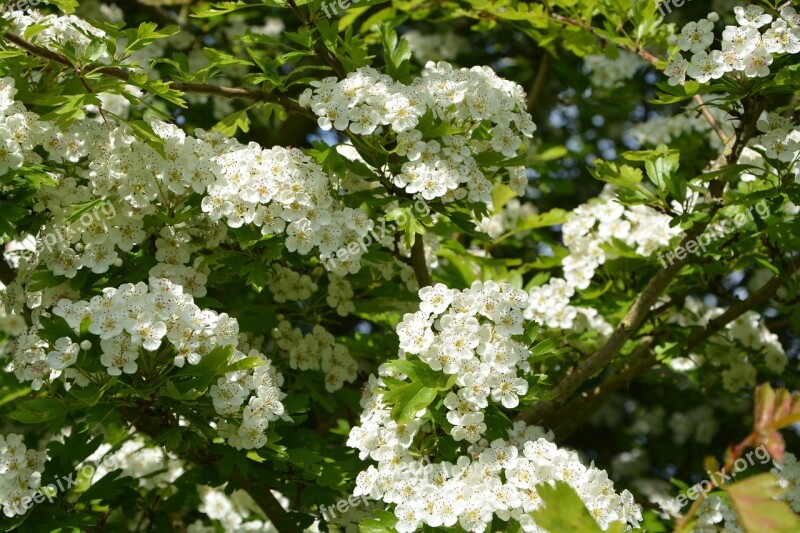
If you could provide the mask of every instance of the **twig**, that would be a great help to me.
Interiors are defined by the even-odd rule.
[[[333,69],[341,80],[346,77],[346,73],[342,64],[332,53],[323,42],[320,34],[320,38],[315,41],[315,48],[317,52]],[[312,28],[311,22],[305,15],[294,0],[287,0],[287,5],[301,22],[305,26]]]
[[[697,94],[692,99],[698,104],[698,109],[711,126],[724,145],[727,144],[729,140],[723,129],[715,118],[708,109],[706,104],[701,95]]]
[[[658,60],[656,57],[640,46],[632,47],[625,46],[620,43],[610,41],[607,37],[598,33],[597,29],[590,25],[588,26],[580,21],[555,13],[550,13],[550,16],[555,20],[564,24],[575,26],[584,30],[596,37],[604,43],[611,44],[619,48],[629,51],[638,55],[655,66]]]
[[[550,13],[551,17],[555,20],[561,23],[578,27],[592,34],[605,44],[610,44],[616,47],[636,54],[652,65],[655,69],[662,70],[658,64],[658,58],[640,46],[633,47],[627,46],[621,43],[611,41],[605,36],[600,34],[593,26],[584,24],[577,20],[554,13]],[[693,98],[698,105],[702,115],[709,123],[724,144],[728,142],[727,137],[714,116],[709,112],[701,95],[695,95]]]
[[[278,104],[290,111],[316,119],[315,115],[309,110],[304,108],[289,98],[264,91],[256,91],[239,88],[230,88],[204,84],[170,82],[170,88],[187,93],[194,93],[214,95],[229,98],[235,98],[274,103]],[[31,54],[60,64],[77,71],[77,67],[66,57],[41,46],[32,43],[10,32],[4,32],[3,38]],[[122,68],[105,66],[96,64],[88,64],[83,66],[80,72],[86,73],[95,72],[126,82],[130,80],[131,75],[129,71]]]

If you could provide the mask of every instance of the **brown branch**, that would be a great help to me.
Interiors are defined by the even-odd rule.
[[[552,427],[559,439],[565,438],[577,430],[586,418],[590,415],[615,392],[635,379],[656,364],[657,358],[650,348],[654,342],[649,338],[631,355],[630,359],[620,371],[609,377],[590,393],[574,398],[558,413],[559,422]],[[724,313],[713,319],[702,329],[693,333],[678,357],[686,357],[695,348],[722,330],[729,324],[747,312],[753,310],[771,299],[783,285],[781,276],[775,276],[747,298],[731,305]],[[795,262],[784,272],[788,276],[793,276],[800,268],[800,263]]]
[[[203,84],[170,82],[170,88],[186,93],[195,93],[273,103],[283,106],[288,111],[304,115],[315,120],[316,116],[309,110],[302,107],[290,98],[264,91],[249,90],[240,88],[232,88]],[[65,66],[70,69],[84,74],[91,73],[99,73],[126,82],[130,81],[131,73],[123,68],[112,67],[96,64],[86,64],[79,70],[67,57],[43,47],[30,42],[10,32],[4,32],[3,38],[31,54]]]
[[[580,386],[599,372],[617,356],[627,340],[635,333],[644,322],[648,313],[659,297],[688,261],[690,256],[686,255],[665,269],[660,270],[650,281],[604,345],[586,359],[582,360],[552,389],[553,399],[533,405],[531,409],[523,413],[519,418],[529,424],[541,422],[563,407],[568,399]],[[706,227],[702,224],[690,231],[683,240],[682,245],[696,238]]]
[[[728,324],[749,311],[765,303],[774,296],[783,284],[783,280],[780,276],[776,275],[745,300],[741,300],[733,304],[722,314],[710,320],[706,327],[693,333],[687,341],[687,345],[682,354],[682,356],[720,331]],[[800,267],[800,262],[794,261],[784,273],[788,276],[793,276]]]
[[[655,68],[659,70],[664,70],[657,65],[658,59],[652,54],[640,46],[630,47],[618,42],[612,42],[605,36],[600,34],[593,26],[584,24],[577,20],[557,14],[551,12],[551,17],[555,20],[563,24],[575,26],[580,28],[590,33],[606,45],[610,44],[620,49],[634,53],[646,61]],[[702,96],[698,94],[693,97],[694,101],[698,104],[700,112],[724,144],[728,142],[727,137],[716,119],[708,110]]]
[[[723,144],[727,144],[729,140],[723,129],[715,118],[708,109],[706,104],[703,98],[700,94],[696,94],[693,99],[698,105],[698,109],[703,116],[710,125],[722,142]]]
[[[583,422],[587,418],[615,392],[632,381],[642,373],[654,365],[657,360],[656,354],[651,350],[654,343],[654,337],[646,337],[636,349],[631,353],[626,362],[616,373],[606,379],[602,384],[591,391],[574,398],[558,413],[558,420],[554,424],[552,419],[547,421],[551,426],[557,439],[561,440],[566,438],[582,426]]]
[[[527,411],[522,413],[518,418],[529,424],[541,423],[563,408],[571,395],[612,361],[631,337],[641,327],[657,300],[692,257],[687,253],[683,258],[658,271],[646,286],[604,345],[595,352],[572,368],[552,390],[553,398],[547,401],[536,403]],[[743,110],[741,122],[734,138],[729,140],[725,150],[712,165],[712,169],[719,168],[725,164],[733,164],[737,162],[745,145],[755,133],[755,125],[766,104],[763,99],[752,97],[743,99]],[[680,247],[685,249],[688,243],[698,238],[707,228],[722,205],[719,201],[724,190],[725,182],[717,178],[709,184],[709,197],[714,202],[709,210],[707,220],[696,225],[683,237]]]

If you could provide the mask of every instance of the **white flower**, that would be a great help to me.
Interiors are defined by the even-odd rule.
[[[749,77],[764,77],[768,76],[770,72],[769,67],[773,61],[773,56],[762,47],[758,47],[752,52],[746,55],[743,59],[746,67],[745,70],[745,74]]]
[[[77,361],[77,357],[79,350],[79,346],[77,343],[73,343],[69,337],[62,337],[57,340],[54,346],[55,350],[48,353],[48,362],[53,369],[60,370],[69,367]]]
[[[101,355],[100,362],[107,367],[108,374],[114,376],[118,376],[123,373],[131,374],[137,371],[138,367],[136,361],[138,358],[138,353],[135,351],[127,351],[105,352]]]
[[[420,309],[423,313],[430,314],[442,314],[448,308],[454,297],[453,292],[443,284],[439,283],[432,287],[425,287],[419,291],[419,296],[421,300]]]
[[[707,83],[709,80],[721,78],[725,71],[722,64],[722,57],[720,51],[714,51],[710,54],[704,52],[700,52],[693,55],[688,70],[688,75],[694,78],[701,83]]]
[[[773,16],[764,13],[764,9],[760,6],[751,4],[745,7],[739,6],[734,7],[734,11],[737,21],[741,26],[746,27],[759,28],[772,22]]]
[[[678,46],[683,51],[690,51],[696,54],[703,52],[714,42],[713,23],[705,19],[702,19],[696,22],[689,22],[682,28],[681,33],[678,39]]]
[[[669,77],[668,83],[672,86],[678,85],[684,83],[687,70],[689,63],[686,59],[679,55],[675,58],[673,58],[663,72]]]

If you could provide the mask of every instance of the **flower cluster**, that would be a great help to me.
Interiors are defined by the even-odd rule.
[[[649,207],[641,205],[626,207],[610,197],[610,190],[606,190],[600,199],[580,206],[573,211],[562,229],[564,243],[571,253],[562,260],[564,278],[553,278],[545,284],[530,290],[529,304],[524,317],[551,328],[564,329],[573,328],[580,315],[594,328],[605,334],[610,333],[608,325],[593,309],[581,309],[569,304],[576,289],[587,289],[596,271],[610,256],[603,246],[616,241],[622,242],[638,255],[648,257],[661,247],[668,245],[682,230],[677,227],[673,228],[669,225],[671,218]]]
[[[415,354],[433,370],[456,376],[457,391],[448,393],[444,403],[448,410],[447,419],[453,426],[451,434],[455,440],[466,440],[473,443],[480,439],[486,428],[482,410],[486,408],[490,399],[510,409],[519,405],[519,397],[527,394],[528,382],[518,375],[518,371],[528,372],[530,368],[527,358],[527,345],[513,338],[523,334],[523,311],[527,306],[527,294],[508,285],[488,282],[474,282],[471,288],[463,291],[452,290],[441,284],[420,289],[420,311],[406,315],[397,327],[401,351]]]
[[[41,146],[55,163],[81,163],[72,167],[74,177],[51,173],[52,183],[38,190],[36,209],[50,212],[52,220],[42,231],[48,249],[42,253],[42,261],[53,273],[73,278],[82,267],[99,274],[121,264],[120,252],[129,252],[145,240],[144,217],[155,213],[157,204],[166,207],[178,205],[193,193],[202,194],[201,213],[178,225],[163,227],[156,242],[159,263],[149,275],[167,277],[186,286],[193,295],[204,295],[205,274],[196,262],[190,265],[192,252],[201,245],[212,248],[225,237],[225,226],[238,228],[247,223],[259,227],[263,235],[284,234],[286,250],[307,256],[314,248],[327,257],[351,242],[360,242],[375,225],[362,209],[344,208],[333,196],[328,178],[322,168],[300,150],[278,147],[266,150],[253,143],[246,146],[219,134],[197,130],[197,137],[187,136],[178,126],[156,121],[150,124],[164,145],[164,156],[149,145],[138,140],[127,127],[87,120],[76,121],[65,131],[27,111],[22,104],[13,100],[15,91],[13,78],[0,79],[0,133],[7,131],[0,142],[0,173],[21,168],[25,162],[42,162],[34,148]],[[70,220],[75,205],[83,205],[118,195],[107,213],[86,219]],[[359,248],[348,259],[348,272],[358,272],[363,251]]]
[[[781,8],[779,18],[774,18],[759,5],[735,6],[734,11],[738,25],[729,25],[723,30],[720,50],[709,50],[715,40],[714,25],[719,19],[718,14],[713,12],[704,19],[687,23],[678,35],[672,39],[672,44],[677,44],[681,51],[693,54],[688,61],[681,53],[673,58],[665,70],[671,85],[684,84],[687,75],[701,83],[720,78],[727,73],[743,72],[746,77],[766,77],[771,72],[769,68],[777,54],[794,54],[800,51],[800,16],[794,8],[788,5]]]
[[[676,369],[693,369],[700,365],[727,366],[722,372],[722,383],[725,389],[734,393],[744,388],[754,387],[756,383],[757,371],[756,365],[765,367],[768,371],[780,375],[789,362],[777,335],[768,330],[761,315],[751,310],[726,325],[725,329],[714,336],[714,342],[707,345],[704,355],[692,353],[686,361],[672,361],[671,366]],[[686,298],[682,313],[674,315],[669,320],[683,326],[696,325],[705,326],[711,320],[724,312],[724,308],[707,306],[700,300],[691,296]]]
[[[328,392],[334,392],[342,388],[345,382],[353,383],[357,376],[357,365],[346,346],[336,343],[333,335],[319,325],[315,325],[310,332],[304,335],[302,330],[295,328],[286,320],[282,320],[274,330],[272,334],[279,348],[287,353],[289,358],[289,365],[292,369],[322,371],[325,375],[325,387]]]
[[[405,161],[392,179],[394,185],[426,200],[441,199],[447,201],[467,198],[474,203],[489,203],[494,185],[482,171],[475,157],[493,150],[508,158],[515,156],[522,145],[522,137],[532,137],[535,126],[525,108],[525,95],[520,86],[500,78],[489,68],[456,69],[444,62],[427,64],[423,75],[406,86],[371,68],[361,68],[340,81],[332,77],[317,83],[315,89],[309,89],[301,95],[300,103],[314,111],[323,130],[336,129],[358,135],[369,135],[386,126],[397,135],[396,153]],[[527,182],[523,167],[508,167],[511,187],[522,193]],[[449,133],[432,137],[421,124],[427,113],[444,124],[440,128]],[[489,141],[474,138],[473,134],[487,123],[491,125]]]
[[[211,161],[216,178],[208,188],[207,195],[202,202],[202,209],[213,222],[225,217],[228,226],[236,228],[251,223],[260,228],[263,235],[286,233],[286,250],[307,256],[315,247],[324,257],[334,253],[347,243],[360,240],[373,228],[373,223],[363,210],[342,207],[333,197],[327,175],[320,166],[300,150],[279,147],[263,149],[254,143],[245,146],[232,139],[209,133],[199,138],[207,142],[211,153]],[[360,253],[352,260],[357,266]],[[178,128],[174,128],[175,132],[182,135]]]
[[[3,18],[10,23],[11,27],[16,34],[21,35],[32,26],[36,26],[37,30],[30,35],[33,43],[55,50],[57,45],[72,48],[74,54],[78,57],[83,55],[92,41],[93,37],[105,37],[106,33],[74,15],[65,16],[57,15],[45,15],[36,10],[27,13],[20,10],[11,10],[4,14]],[[106,60],[110,59],[107,52],[103,51],[99,58]]]
[[[335,309],[338,315],[344,317],[355,311],[355,307],[353,301],[354,292],[350,283],[345,279],[333,275],[329,275],[328,295],[326,301],[331,308]]]
[[[793,123],[791,119],[775,113],[769,113],[758,122],[757,127],[763,133],[755,139],[762,148],[766,157],[770,159],[794,165],[800,157],[800,132]]]
[[[159,446],[151,446],[141,437],[135,437],[122,443],[116,450],[112,452],[113,447],[107,443],[103,443],[86,459],[85,464],[96,464],[95,474],[90,481],[94,483],[110,472],[117,469],[122,470],[122,474],[137,479],[140,487],[149,490],[159,487],[163,488],[168,486],[181,476],[185,471],[183,463],[173,454],[168,452]],[[75,469],[80,470],[80,466]]]
[[[249,531],[265,533],[274,533],[278,531],[269,520],[249,519],[254,515],[259,516],[263,513],[255,502],[246,491],[239,489],[228,494],[224,486],[215,489],[207,486],[199,486],[198,490],[200,494],[201,502],[198,510],[203,513],[210,519],[218,522],[226,532],[245,532]],[[212,524],[206,524],[199,519],[187,526],[186,533],[215,533],[219,529]],[[273,494],[284,507],[288,507],[288,500],[275,490]]]
[[[11,433],[4,436],[0,434],[0,498],[5,516],[11,517],[24,513],[27,508],[22,500],[30,503],[30,499],[40,486],[41,478],[47,459],[46,453],[26,448],[21,435]]]
[[[64,376],[66,386],[87,387],[91,382],[87,374],[93,366],[80,358],[93,358],[98,351],[95,344],[99,344],[99,361],[109,376],[137,373],[141,357],[159,363],[171,363],[179,367],[197,364],[215,349],[229,347],[233,350],[229,364],[248,358],[256,358],[258,363],[254,368],[226,373],[210,391],[217,413],[228,417],[242,411],[243,419],[241,425],[220,427],[228,436],[231,445],[249,449],[265,445],[267,424],[284,415],[282,400],[285,394],[280,391],[283,379],[267,358],[255,350],[245,354],[236,349],[239,343],[239,325],[233,317],[197,307],[192,296],[184,293],[183,288],[166,279],[151,278],[150,283],[124,284],[117,288],[104,288],[102,294],[87,301],[60,300],[52,309],[53,315],[63,318],[75,335],[58,338],[52,345],[39,337],[35,329],[15,339],[10,367],[20,381],[32,381],[32,387],[38,390],[44,382]],[[84,329],[98,340],[74,342]],[[172,359],[161,350],[168,346]]]
[[[308,275],[298,273],[288,268],[276,264],[274,266],[275,272],[268,277],[268,286],[273,294],[276,302],[281,303],[288,301],[301,301],[308,300],[319,287],[311,279]]]
[[[601,525],[617,520],[636,522],[641,516],[629,493],[617,495],[604,472],[581,465],[576,453],[558,449],[538,428],[517,424],[507,440],[498,439],[488,443],[483,436],[487,429],[483,413],[491,401],[514,409],[528,390],[528,381],[517,374],[530,372],[527,346],[515,338],[524,334],[523,310],[528,306],[528,294],[505,284],[477,281],[470,288],[459,292],[440,284],[420,290],[420,311],[406,315],[397,327],[402,359],[412,353],[433,370],[450,376],[455,389],[447,392],[444,401],[449,434],[455,442],[467,441],[467,452],[454,463],[418,464],[415,438],[437,430],[425,422],[427,408],[416,413],[411,421],[401,423],[392,419],[385,397],[388,384],[402,383],[405,377],[388,364],[381,365],[378,376],[370,375],[362,402],[361,424],[351,430],[347,444],[359,450],[359,456],[379,462],[358,474],[356,493],[393,505],[399,532],[412,532],[423,524],[433,527],[460,525],[469,532],[483,532],[494,517],[519,522],[524,531],[539,531],[529,512],[542,505],[535,485],[560,480],[565,481],[577,491]]]
[[[634,77],[637,71],[646,64],[638,55],[631,52],[624,51],[620,51],[616,58],[612,59],[604,54],[590,55],[584,57],[584,64],[585,68],[591,75],[592,84],[605,89],[612,89],[618,86],[623,81]]]
[[[776,467],[773,471],[780,479],[779,483],[782,488],[786,489],[786,493],[779,497],[781,499],[787,501],[796,513],[800,513],[800,462],[794,454],[787,452],[784,456],[782,463],[776,463]]]
[[[635,525],[641,518],[641,512],[628,491],[617,494],[605,471],[583,465],[575,452],[559,449],[540,428],[518,423],[509,431],[507,440],[497,439],[489,443],[484,439],[469,448],[467,455],[460,456],[454,463],[446,462],[423,464],[409,449],[412,438],[419,428],[419,421],[406,425],[388,421],[383,428],[375,426],[375,420],[389,420],[388,410],[382,401],[377,387],[383,386],[382,380],[371,376],[367,394],[362,400],[362,425],[352,429],[348,444],[359,449],[362,457],[366,456],[365,443],[378,443],[378,465],[370,466],[357,476],[354,494],[367,496],[394,506],[394,513],[399,522],[394,527],[401,533],[415,531],[424,524],[431,527],[450,527],[458,523],[465,531],[484,532],[495,516],[505,521],[515,521],[527,532],[541,531],[529,513],[539,508],[542,502],[536,490],[536,485],[558,481],[566,482],[578,493],[602,528],[617,520],[627,521]]]
[[[697,518],[693,531],[700,533],[713,533],[721,530],[726,532],[735,533],[746,533],[735,511],[726,500],[717,495],[709,495],[702,503],[697,512]]]
[[[655,147],[661,144],[669,145],[675,139],[681,138],[692,133],[704,134],[713,149],[718,150],[722,148],[722,142],[717,134],[713,132],[712,127],[706,119],[689,112],[668,116],[658,116],[637,124],[631,128],[630,134],[639,145],[647,145]],[[734,132],[734,123],[724,110],[712,106],[707,106],[707,110],[714,116],[726,136],[730,137]],[[707,99],[712,100],[714,95],[709,95]]]
[[[439,61],[443,60],[448,61],[454,60],[457,56],[459,51],[469,48],[469,41],[464,37],[450,31],[444,33],[424,34],[416,30],[412,30],[403,34],[403,38],[408,42],[408,45],[414,57],[419,63],[424,65],[430,61]]]

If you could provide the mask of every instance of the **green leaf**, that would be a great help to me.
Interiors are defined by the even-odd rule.
[[[543,484],[537,485],[536,490],[546,506],[530,513],[537,525],[553,533],[563,533],[568,531],[572,533],[616,533],[624,531],[626,525],[619,521],[611,523],[604,531],[596,522],[576,492],[566,483],[562,481],[556,481],[555,485]]]
[[[595,161],[595,167],[592,171],[593,176],[599,180],[616,186],[621,189],[618,193],[621,199],[627,203],[641,203],[655,200],[656,198],[653,193],[641,184],[643,178],[643,174],[641,170],[627,165],[620,165],[619,167],[614,163],[603,161]]]
[[[415,415],[433,402],[440,390],[449,390],[455,382],[456,375],[449,376],[433,370],[421,361],[397,360],[386,364],[390,369],[407,375],[412,381],[408,383],[390,378],[384,378],[388,386],[388,390],[383,395],[386,402],[394,405],[391,415],[394,420],[401,423],[407,423],[414,419]]]
[[[157,24],[153,22],[144,22],[135,30],[127,30],[128,42],[123,54],[128,54],[141,49],[155,41],[160,39],[164,39],[179,32],[181,27],[173,25],[160,30],[157,29]]]
[[[664,145],[659,145],[656,150],[638,151],[630,151],[622,154],[624,158],[630,161],[639,161],[644,162],[647,175],[650,180],[659,190],[663,191],[667,190],[669,182],[674,179],[679,165],[680,152],[677,150],[670,150]],[[680,201],[684,198],[678,198]]]
[[[48,4],[54,5],[60,9],[64,13],[68,15],[73,13],[79,4],[78,0],[48,0]],[[36,5],[32,1],[30,5]]]
[[[387,511],[377,509],[371,512],[376,517],[360,521],[358,528],[359,533],[395,533],[395,527],[398,521],[394,514]]]
[[[254,106],[250,106],[244,109],[236,111],[226,117],[217,123],[213,128],[213,130],[218,131],[227,136],[234,136],[238,130],[247,133],[250,127],[250,120],[248,116],[248,110]]]
[[[380,29],[381,41],[384,48],[384,58],[387,74],[394,79],[403,83],[410,83],[410,64],[411,52],[408,45],[408,41],[404,39],[398,40],[397,33],[388,22],[381,24]]]
[[[541,361],[556,355],[559,353],[555,350],[561,346],[561,339],[555,338],[550,338],[539,343],[531,349],[531,355],[530,362],[536,362]]]
[[[28,424],[35,424],[53,420],[69,412],[73,408],[61,400],[54,398],[37,398],[17,404],[17,409],[8,415],[12,419]]]

